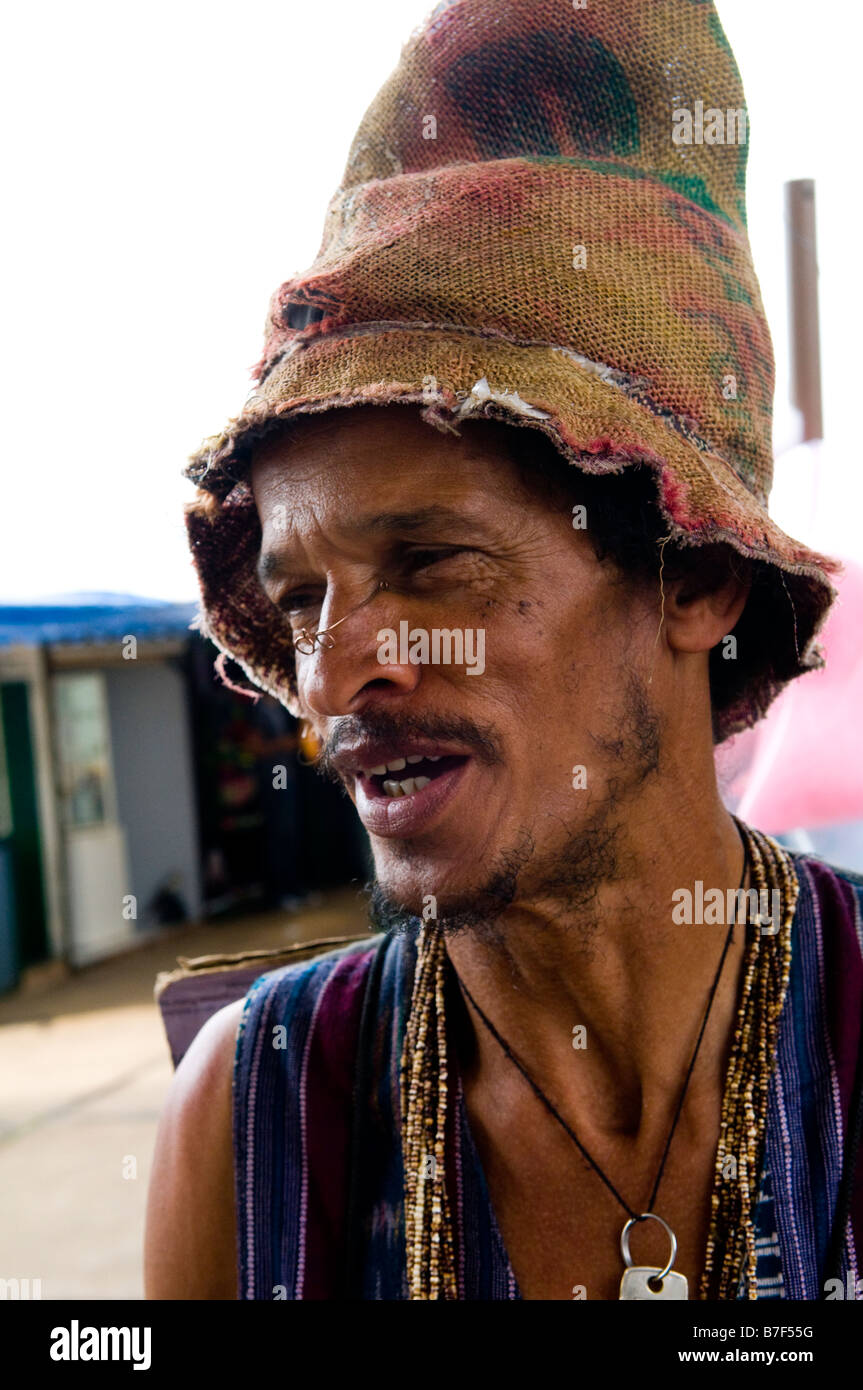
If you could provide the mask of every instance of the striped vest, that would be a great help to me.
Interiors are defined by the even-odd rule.
[[[238,1292],[240,1299],[406,1299],[402,1156],[399,1137],[399,1062],[415,964],[415,933],[377,937],[262,975],[248,993],[237,1040],[233,1096],[234,1157],[238,1230]],[[770,1088],[762,1177],[756,1213],[757,1297],[796,1299],[863,1297],[858,1253],[863,1247],[863,1053],[863,876],[831,868],[816,857],[793,855],[801,888],[792,928],[792,965]],[[519,1299],[520,1294],[494,1214],[453,1057],[449,1075],[456,1077],[450,1117],[448,1183],[454,1217],[459,1297],[463,1299]]]

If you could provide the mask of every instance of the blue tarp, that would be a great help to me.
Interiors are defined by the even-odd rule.
[[[170,604],[142,603],[138,604],[99,603],[95,604],[41,604],[0,605],[0,646],[16,644],[105,642],[131,635],[138,637],[164,637],[188,635],[189,626],[198,610],[195,603]]]

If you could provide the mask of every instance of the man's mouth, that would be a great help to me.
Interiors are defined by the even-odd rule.
[[[437,778],[466,762],[466,757],[457,755],[427,755],[409,754],[371,768],[363,768],[357,775],[357,781],[362,778],[366,784],[363,788],[368,796],[394,798],[409,796],[421,791]]]
[[[389,749],[370,750],[365,758],[360,751],[349,756],[353,769],[344,769],[342,773],[350,785],[360,819],[369,833],[386,837],[414,835],[431,828],[456,794],[473,760],[468,754],[442,751],[437,753],[428,748],[398,750],[390,745]]]

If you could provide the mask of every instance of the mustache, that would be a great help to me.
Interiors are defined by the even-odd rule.
[[[404,713],[397,716],[382,710],[371,710],[361,715],[342,717],[336,724],[323,744],[315,766],[322,775],[341,785],[343,780],[334,767],[334,760],[340,751],[365,739],[384,739],[396,742],[408,738],[424,739],[457,744],[473,754],[480,763],[488,767],[502,764],[503,758],[500,740],[491,725],[481,725],[458,715],[420,715]]]

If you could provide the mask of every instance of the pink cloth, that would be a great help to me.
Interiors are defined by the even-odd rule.
[[[717,767],[726,798],[743,820],[773,834],[863,819],[863,566],[845,560],[845,573],[836,580],[839,596],[818,639],[826,654],[826,668],[803,676],[786,687],[757,726],[733,738],[717,749]]]

